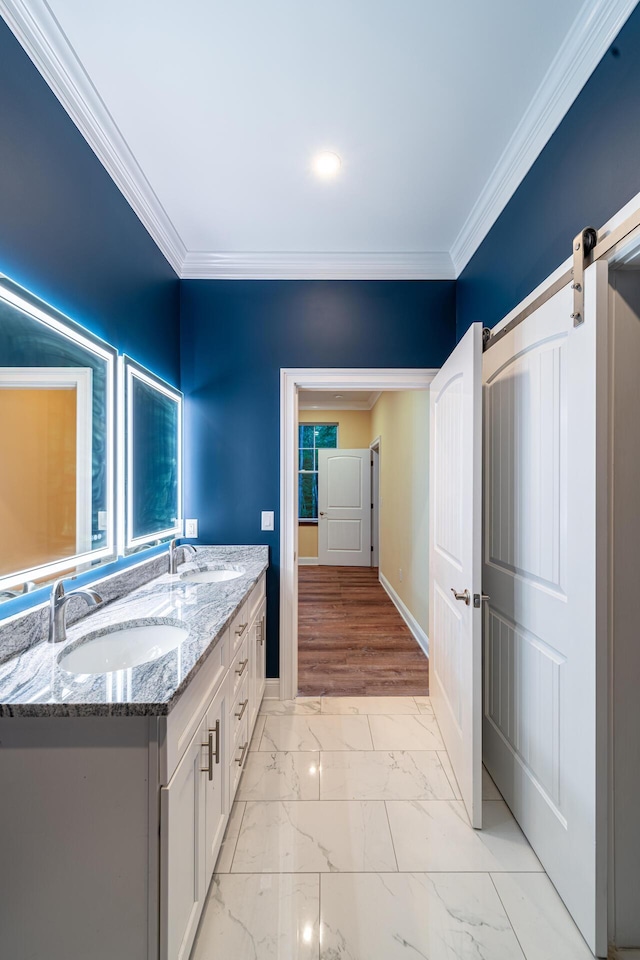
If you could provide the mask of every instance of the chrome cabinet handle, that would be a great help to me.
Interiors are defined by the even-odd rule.
[[[246,699],[241,704],[241,709],[240,711],[235,713],[235,716],[239,719],[237,720],[241,720],[246,710],[248,703],[248,698]]]
[[[240,669],[236,668],[235,672],[240,676],[243,674],[249,661],[248,662],[248,658],[240,662]]]
[[[215,734],[215,750],[213,754],[215,758],[215,763],[218,764],[220,763],[220,720],[217,720],[214,729],[210,731],[210,739],[212,734]]]
[[[241,624],[239,628],[236,628],[235,632],[236,636],[242,636],[248,625],[248,623],[243,623],[245,624]]]
[[[264,615],[259,624],[257,624],[256,638],[259,643],[263,646],[264,640]]]
[[[470,595],[468,589],[466,589],[462,592],[455,591],[455,588],[451,588],[451,592],[453,593],[456,600],[460,600],[464,602],[466,606],[470,605]]]
[[[246,753],[248,746],[248,741],[242,746],[241,750],[240,757],[235,759],[240,767],[242,767],[245,759]]]
[[[207,748],[208,752],[208,767],[204,768],[201,768],[201,772],[207,773],[209,781],[213,780],[213,752],[214,754],[213,745],[213,731],[209,731],[208,742],[203,743],[202,746]]]

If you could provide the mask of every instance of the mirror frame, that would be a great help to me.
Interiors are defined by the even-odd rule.
[[[117,512],[116,493],[115,400],[118,350],[76,322],[4,275],[0,273],[0,299],[85,349],[106,363],[106,395],[105,402],[106,424],[106,505],[107,517],[106,544],[98,549],[87,551],[18,571],[0,577],[0,591],[35,580],[51,577],[62,571],[85,566],[89,569],[98,562],[116,559],[116,518]]]
[[[120,355],[118,359],[119,419],[119,448],[122,452],[119,462],[118,479],[119,499],[121,506],[119,513],[118,548],[119,555],[127,556],[145,546],[149,546],[156,542],[182,536],[183,528],[183,394],[178,390],[126,355]],[[134,378],[139,380],[175,402],[178,410],[177,425],[177,515],[175,524],[163,530],[137,537],[133,537],[133,513],[132,506],[134,479],[133,474],[133,456],[134,440],[132,422],[133,417],[132,386]]]

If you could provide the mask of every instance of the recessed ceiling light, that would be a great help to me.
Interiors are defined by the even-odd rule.
[[[343,397],[344,396],[340,394],[336,394],[334,398],[337,399],[342,399]]]
[[[320,153],[314,157],[312,165],[315,173],[320,177],[324,179],[328,179],[334,177],[338,172],[341,166],[341,158],[335,153],[326,151]]]

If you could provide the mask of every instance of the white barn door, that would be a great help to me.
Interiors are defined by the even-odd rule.
[[[370,449],[331,449],[323,448],[318,450],[318,560],[320,565],[371,566],[371,453]]]
[[[433,705],[471,823],[476,829],[482,826],[482,656],[481,565],[482,404],[482,327],[477,323],[470,328],[437,374],[430,387],[431,428],[430,433],[430,631],[430,692]]]
[[[585,275],[585,323],[574,328],[571,286],[566,286],[483,355],[485,438],[485,518],[483,582],[490,599],[485,608],[485,663],[484,750],[487,767],[592,950],[606,955],[606,931],[602,922],[604,905],[596,869],[596,427],[597,300],[607,297],[606,263],[592,266]]]

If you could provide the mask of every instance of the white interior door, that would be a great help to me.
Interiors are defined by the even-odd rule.
[[[585,323],[574,328],[571,288],[565,287],[484,354],[483,371],[485,407],[485,502],[484,585],[491,598],[485,611],[485,763],[592,950],[606,954],[606,938],[597,940],[596,929],[603,904],[598,902],[596,870],[596,543],[596,441],[597,285],[607,298],[606,264],[594,264],[585,275]]]
[[[368,449],[319,449],[318,454],[318,559],[320,565],[371,566],[371,453]]]
[[[482,419],[482,327],[477,323],[472,325],[434,379],[430,388],[431,429],[430,434],[430,631],[430,692],[434,708],[471,823],[476,828],[482,827],[482,692],[481,549]]]

